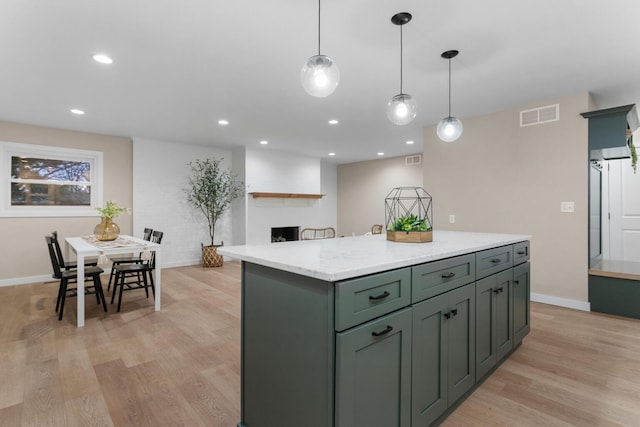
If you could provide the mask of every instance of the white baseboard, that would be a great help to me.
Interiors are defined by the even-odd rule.
[[[44,282],[56,281],[56,279],[52,278],[51,274],[47,275],[24,277],[8,279],[0,279],[0,287],[19,285]]]
[[[581,301],[557,297],[543,294],[531,293],[531,301],[536,302],[553,305],[584,311],[590,311],[590,303]]]

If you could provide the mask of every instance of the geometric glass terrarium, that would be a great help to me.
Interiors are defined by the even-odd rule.
[[[431,242],[433,238],[432,234],[433,226],[432,197],[421,187],[397,187],[390,191],[385,199],[385,217],[387,233],[387,240],[402,242]]]

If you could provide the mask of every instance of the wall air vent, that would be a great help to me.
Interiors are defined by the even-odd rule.
[[[406,166],[420,165],[421,163],[422,156],[419,154],[415,155],[405,157],[405,162]]]
[[[559,120],[559,104],[551,105],[523,111],[520,112],[520,125],[521,127],[534,125],[557,121]]]

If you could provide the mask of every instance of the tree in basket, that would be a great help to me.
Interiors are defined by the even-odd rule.
[[[202,212],[207,220],[211,240],[210,245],[202,245],[204,267],[215,267],[222,266],[223,262],[222,256],[217,253],[217,247],[222,245],[214,245],[215,225],[220,218],[229,208],[233,200],[244,195],[244,183],[228,170],[222,169],[221,164],[222,159],[214,158],[203,159],[199,159],[188,163],[191,169],[191,175],[189,179],[189,185],[185,190],[187,201]]]

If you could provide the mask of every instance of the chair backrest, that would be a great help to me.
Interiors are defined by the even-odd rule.
[[[371,229],[371,234],[382,234],[382,232],[383,226],[380,224],[374,224]]]
[[[300,236],[300,240],[311,240],[331,238],[335,238],[335,229],[331,227],[327,227],[323,228],[306,228],[301,231]]]
[[[51,236],[45,236],[45,240],[46,240],[49,252],[53,273],[52,277],[58,279],[62,278],[62,272],[61,267],[56,254],[55,245],[55,239]]]
[[[150,241],[152,233],[153,233],[153,229],[149,228],[144,228],[143,239],[143,240]]]
[[[151,235],[150,241],[153,243],[161,244],[162,239],[164,233],[160,231],[153,231]],[[155,269],[155,255],[156,255],[155,251],[152,251],[151,254],[150,258],[148,259],[147,264],[151,269]]]
[[[61,248],[59,243],[57,230],[52,231],[50,238],[51,237],[52,238],[55,251],[56,251],[57,258],[59,265],[60,269],[62,270],[66,268]]]

